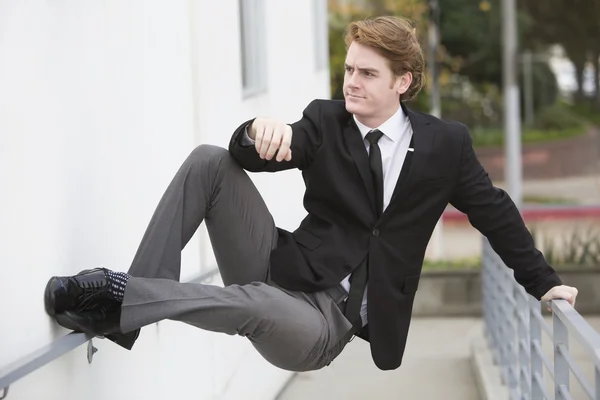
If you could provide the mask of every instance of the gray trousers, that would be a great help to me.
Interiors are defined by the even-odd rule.
[[[269,279],[270,252],[277,245],[277,231],[272,217],[258,191],[244,170],[235,162],[226,149],[202,144],[190,154],[174,177],[159,203],[140,244],[129,271],[132,276],[126,287],[121,317],[121,328],[125,332],[166,319],[181,321],[206,330],[247,337],[260,354],[270,363],[282,369],[294,371],[316,370],[328,365],[342,350],[350,339],[351,324],[344,316],[339,306],[346,294],[341,286],[325,292],[307,293],[289,291],[279,287]],[[181,252],[203,220],[205,222],[225,287],[179,282],[180,274]]]

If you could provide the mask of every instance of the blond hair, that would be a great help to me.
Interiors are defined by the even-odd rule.
[[[393,16],[382,16],[353,22],[348,25],[345,40],[347,49],[353,41],[371,47],[389,61],[391,69],[395,76],[400,76],[407,72],[412,73],[412,83],[406,92],[399,97],[401,101],[413,99],[421,90],[425,82],[425,63],[423,53],[417,36],[415,27],[406,19]]]

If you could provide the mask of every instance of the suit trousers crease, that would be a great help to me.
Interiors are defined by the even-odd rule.
[[[200,145],[190,154],[178,170],[162,197],[151,219],[128,272],[132,277],[127,284],[121,314],[121,329],[128,331],[166,319],[181,321],[206,330],[247,337],[260,354],[268,361],[279,368],[295,371],[315,370],[328,365],[343,349],[350,338],[351,325],[338,306],[345,294],[341,286],[327,291],[312,293],[289,291],[280,287],[269,278],[269,254],[277,244],[278,235],[273,218],[258,191],[249,177],[225,149],[209,145]],[[225,287],[193,283],[180,283],[181,252],[204,220]]]

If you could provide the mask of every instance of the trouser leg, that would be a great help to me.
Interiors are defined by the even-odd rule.
[[[165,319],[181,321],[206,330],[247,337],[260,354],[273,365],[286,370],[301,371],[319,369],[330,363],[341,351],[349,338],[346,334],[351,325],[344,317],[332,298],[323,292],[310,295],[298,292],[289,292],[262,282],[243,285],[234,284],[224,287],[191,283],[181,283],[166,279],[131,278],[122,309],[122,329],[129,331]]]
[[[266,280],[270,253],[277,241],[277,231],[272,217],[260,194],[247,174],[235,161],[226,149],[209,145],[201,145],[194,150],[184,162],[172,180],[161,199],[151,219],[128,273],[134,277],[160,278],[180,280],[181,252],[201,223],[205,221],[219,269],[225,285],[242,284]]]

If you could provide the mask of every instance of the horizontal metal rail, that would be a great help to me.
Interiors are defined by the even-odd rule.
[[[71,332],[4,367],[0,371],[0,400],[6,398],[10,385],[20,379],[75,349],[87,342],[88,346],[87,356],[88,362],[92,363],[92,358],[96,350],[92,342],[93,336],[82,333]],[[204,283],[219,273],[218,268],[214,268],[209,271],[188,282],[191,283]]]

